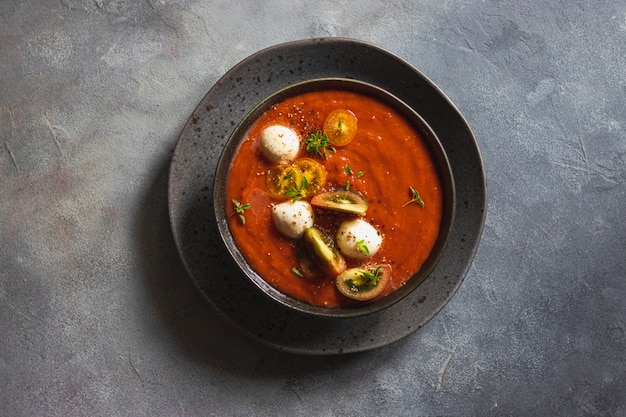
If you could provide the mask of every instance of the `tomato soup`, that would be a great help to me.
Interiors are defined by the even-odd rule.
[[[306,274],[310,267],[301,240],[286,237],[278,231],[272,220],[272,207],[290,197],[278,198],[269,192],[266,177],[273,163],[264,158],[259,149],[259,135],[264,128],[271,125],[290,126],[302,138],[296,159],[311,158],[325,167],[326,181],[321,191],[348,190],[361,194],[369,204],[366,214],[360,217],[376,228],[382,237],[382,245],[367,264],[390,264],[392,269],[391,280],[382,297],[404,285],[411,276],[417,272],[429,256],[437,239],[442,220],[443,194],[437,167],[427,145],[417,130],[396,110],[380,100],[358,92],[343,90],[323,90],[304,93],[275,104],[260,116],[247,132],[231,164],[226,187],[226,212],[230,214],[229,227],[241,252],[252,268],[271,285],[285,294],[310,304],[332,308],[359,304],[338,292],[333,274]],[[331,146],[321,155],[307,151],[304,139],[321,130],[328,115],[336,109],[348,109],[358,119],[355,137],[345,146]],[[314,208],[315,223],[332,235],[341,221],[354,215]],[[365,261],[346,257],[347,267],[357,267]],[[308,194],[302,199],[309,200],[314,196]],[[415,198],[418,192],[421,201]]]

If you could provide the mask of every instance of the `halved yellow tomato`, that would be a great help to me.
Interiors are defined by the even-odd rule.
[[[302,158],[295,161],[294,165],[300,173],[302,178],[306,178],[307,187],[306,185],[307,193],[312,194],[319,192],[322,189],[326,182],[327,175],[326,170],[323,165],[312,159],[308,158]]]
[[[296,188],[296,184],[300,186],[302,179],[302,172],[295,165],[279,163],[271,166],[268,170],[266,180],[267,187],[270,195],[276,198],[287,198],[285,194],[288,190]]]
[[[356,134],[357,126],[357,118],[351,111],[344,109],[335,109],[326,118],[322,129],[334,146],[344,146],[351,142]]]

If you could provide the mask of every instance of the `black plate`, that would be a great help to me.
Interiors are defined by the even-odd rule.
[[[413,67],[398,57],[378,47],[356,40],[337,38],[321,38],[287,43],[265,49],[247,58],[228,71],[205,96],[191,116],[181,134],[172,159],[169,176],[169,210],[173,233],[182,261],[200,291],[220,313],[246,334],[280,350],[308,354],[332,354],[362,351],[386,345],[405,337],[425,324],[448,302],[461,284],[477,249],[485,218],[487,201],[486,178],[479,149],[473,133],[461,114],[440,89]],[[364,317],[333,319],[304,315],[279,305],[265,296],[249,282],[231,258],[220,237],[215,219],[212,199],[214,174],[221,151],[232,132],[246,114],[267,96],[288,85],[309,79],[323,77],[352,78],[374,84],[396,95],[419,113],[437,134],[449,158],[456,184],[456,220],[445,251],[430,276],[410,295],[387,309]]]

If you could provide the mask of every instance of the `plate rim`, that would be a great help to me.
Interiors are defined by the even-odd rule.
[[[424,325],[440,312],[448,303],[462,284],[479,247],[487,213],[488,189],[485,167],[476,137],[465,117],[458,108],[440,88],[413,65],[394,53],[366,41],[342,37],[314,38],[297,40],[281,43],[263,48],[242,59],[220,77],[201,99],[187,120],[177,139],[176,145],[172,153],[168,175],[168,209],[171,228],[178,253],[187,273],[194,284],[216,312],[244,334],[264,344],[280,350],[301,354],[329,354],[358,352],[382,347],[405,337]],[[175,173],[174,167],[185,145],[184,136],[197,116],[198,111],[207,100],[217,93],[231,76],[247,68],[252,63],[275,52],[292,48],[310,48],[322,43],[337,45],[355,45],[387,56],[412,72],[422,82],[426,83],[431,90],[442,99],[450,110],[454,111],[468,133],[471,145],[478,163],[483,204],[478,207],[480,211],[474,244],[468,250],[468,260],[460,270],[456,281],[445,300],[439,304],[437,308],[425,315],[421,323],[413,329],[391,340],[379,340],[366,346],[350,347],[336,351],[298,347],[288,343],[281,344],[267,340],[238,323],[226,312],[221,309],[201,287],[186,258],[185,249],[181,244],[180,233],[175,215],[174,179]],[[414,109],[429,125],[430,121],[418,110]],[[259,103],[265,97],[259,97]],[[436,134],[441,135],[434,129]]]

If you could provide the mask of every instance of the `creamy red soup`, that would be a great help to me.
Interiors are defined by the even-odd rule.
[[[370,265],[391,264],[391,280],[381,297],[401,287],[419,269],[429,256],[437,238],[442,220],[443,193],[436,165],[420,133],[395,109],[376,99],[357,92],[338,90],[325,90],[306,93],[286,99],[264,112],[247,132],[230,168],[226,191],[227,213],[232,214],[229,218],[229,226],[235,241],[243,255],[254,270],[270,284],[285,294],[311,304],[330,308],[358,304],[340,293],[335,284],[336,275],[311,271],[311,264],[300,239],[289,238],[280,233],[271,218],[272,207],[290,198],[286,196],[277,197],[269,192],[267,182],[268,170],[276,164],[265,159],[259,150],[259,135],[265,127],[272,125],[290,126],[301,138],[298,154],[294,159],[310,158],[322,165],[326,173],[326,181],[321,192],[349,189],[362,195],[369,203],[367,213],[361,218],[376,228],[383,238],[379,251],[367,261],[345,257],[348,268],[358,267],[364,263]],[[356,116],[357,124],[355,138],[345,146],[329,146],[323,156],[307,152],[305,139],[323,129],[324,122],[329,114],[336,109],[347,109]],[[314,208],[315,223],[332,237],[341,221],[356,215]],[[416,201],[414,191],[418,192],[423,206]],[[307,194],[302,200],[309,202],[313,195]],[[237,211],[233,199],[240,205]]]

